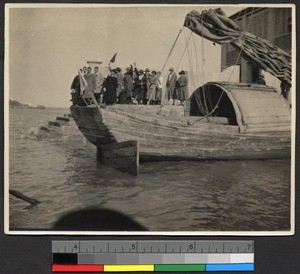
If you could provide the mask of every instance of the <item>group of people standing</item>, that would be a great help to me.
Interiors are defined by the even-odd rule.
[[[99,72],[99,67],[94,67],[94,73],[92,73],[92,68],[90,67],[83,67],[83,69],[80,69],[80,72],[83,76],[86,82],[87,86],[89,92],[92,92],[96,100],[99,102],[101,97],[101,92],[104,79],[103,75]],[[73,104],[84,105],[85,105],[88,100],[89,102],[89,94],[87,93],[85,89],[81,95],[82,89],[79,74],[75,76],[71,85],[72,97]]]
[[[84,67],[81,71],[86,82],[89,92],[93,92],[98,103],[103,103],[110,105],[117,103],[122,104],[129,104],[160,105],[162,100],[163,78],[160,71],[150,71],[148,67],[144,70],[138,70],[135,65],[133,66],[127,67],[123,76],[121,68],[111,69],[109,66],[110,74],[105,79],[99,71],[99,68],[95,66],[93,74],[91,67]],[[188,81],[184,71],[179,72],[180,77],[178,79],[174,72],[174,68],[170,67],[166,83],[166,91],[165,98],[169,101],[173,98],[173,106],[176,99],[180,100],[180,104],[183,104],[187,97],[187,89]],[[79,76],[76,76],[73,81],[71,88],[74,94],[79,96],[81,92],[80,81]]]
[[[102,85],[103,91],[103,103],[110,105],[115,103],[124,104],[129,104],[133,103],[138,104],[150,104],[152,105],[157,104],[161,104],[162,92],[162,88],[163,80],[160,72],[152,71],[150,74],[150,70],[146,67],[145,72],[143,70],[139,70],[131,65],[131,66],[126,68],[126,71],[123,76],[121,68],[117,67],[116,69],[110,69],[110,74],[105,80]]]
[[[166,84],[166,96],[167,100],[173,99],[173,106],[175,103],[175,99],[180,100],[180,105],[183,105],[183,102],[187,99],[188,95],[188,80],[183,70],[179,72],[180,77],[177,80],[177,76],[174,72],[174,68],[171,67],[169,70],[169,73]]]

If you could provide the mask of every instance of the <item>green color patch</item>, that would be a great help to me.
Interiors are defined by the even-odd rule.
[[[206,271],[205,264],[160,264],[158,265],[154,265],[154,271],[179,271],[177,272],[186,271]]]

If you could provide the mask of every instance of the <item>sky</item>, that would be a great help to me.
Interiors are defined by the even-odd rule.
[[[156,70],[161,70],[176,38],[181,28],[183,30],[180,35],[166,66],[165,74],[171,66],[183,70],[195,70],[197,75],[192,84],[196,87],[209,80],[213,80],[220,71],[221,55],[221,48],[222,47],[193,34],[180,64],[180,60],[190,33],[183,25],[186,14],[194,9],[199,11],[216,7],[194,6],[159,6],[152,7],[138,6],[122,7],[97,5],[92,7],[81,6],[73,7],[24,7],[20,8],[11,7],[9,11],[8,40],[7,48],[9,69],[9,98],[33,105],[44,105],[48,107],[68,107],[70,103],[70,85],[79,68],[87,65],[85,61],[92,60],[103,61],[103,66],[107,65],[113,55],[118,52],[114,67],[119,66],[124,68],[136,61],[138,69],[150,68]],[[236,5],[221,7],[229,15],[238,12],[241,8]],[[199,61],[202,66],[196,65],[195,58]]]

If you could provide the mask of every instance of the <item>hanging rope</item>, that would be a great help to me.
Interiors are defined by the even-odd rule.
[[[183,52],[177,67],[176,68],[176,69],[175,73],[177,73],[177,72],[182,60],[187,48],[192,35],[192,33],[191,31],[188,41],[187,40],[186,45]]]
[[[163,68],[161,70],[161,74],[162,74],[164,70],[168,60],[175,46],[175,44],[176,44],[179,37],[182,31],[182,29],[180,29],[180,30],[172,47],[163,66]]]
[[[213,113],[217,109],[220,102],[225,92],[223,89],[222,92],[214,108],[208,113],[198,120],[193,123],[190,123],[191,126],[201,121],[206,118]],[[243,49],[244,43],[241,46],[238,56],[235,62],[234,68],[235,68],[238,62],[238,60],[240,57],[241,53]],[[254,8],[253,7],[247,27],[247,33],[250,26],[253,15]],[[228,81],[230,80],[232,75],[234,71],[234,69],[233,69],[229,77]],[[198,98],[194,95],[198,105],[200,110],[200,106],[198,102]],[[201,102],[201,97],[200,100]],[[203,37],[202,38],[203,40]]]
[[[234,72],[239,59],[243,50],[245,44],[245,40],[244,43],[242,43],[240,50],[238,54],[238,56],[236,60],[230,75],[228,80],[229,82],[231,78],[233,74],[233,72]],[[252,19],[254,10],[254,8],[253,6],[249,21],[247,27],[246,31],[248,32]],[[236,20],[237,22],[237,19]]]
[[[198,55],[196,45],[194,38],[194,35],[193,37],[193,42],[195,55],[196,63],[196,71],[198,78],[199,81],[200,72],[200,68]],[[203,116],[204,114],[205,116],[208,112],[208,108],[207,104],[206,95],[204,91],[203,93],[203,105],[201,105],[201,108],[205,109],[204,110]],[[200,102],[202,101],[200,100],[199,100]]]
[[[194,77],[194,73],[192,73],[193,71],[192,63],[191,58],[192,60],[190,51],[189,47],[187,47],[187,51],[188,55],[189,63],[191,73],[189,74],[192,80],[194,86],[196,87],[196,82]],[[185,37],[186,45],[187,43],[187,41],[186,34],[184,31]]]

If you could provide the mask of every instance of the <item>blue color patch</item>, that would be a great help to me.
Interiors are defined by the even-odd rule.
[[[254,271],[254,263],[242,263],[240,264],[206,264],[206,271]]]

